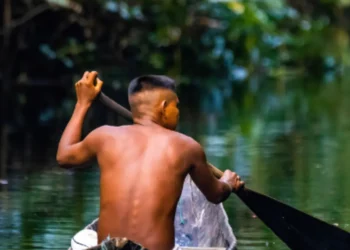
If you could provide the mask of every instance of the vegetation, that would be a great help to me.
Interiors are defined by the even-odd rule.
[[[6,62],[1,80],[6,83],[6,88],[12,89],[20,83],[60,85],[64,88],[69,88],[75,76],[87,69],[98,69],[112,88],[117,89],[124,86],[132,78],[137,75],[150,72],[170,75],[177,78],[180,84],[200,84],[209,88],[213,85],[231,88],[234,83],[244,80],[255,73],[276,77],[305,72],[314,75],[323,75],[326,71],[341,72],[350,62],[348,50],[349,37],[345,27],[347,22],[346,13],[349,0],[325,0],[313,5],[303,0],[291,3],[285,1],[265,0],[212,0],[198,1],[190,0],[172,1],[168,0],[160,1],[143,0],[125,1],[101,0],[97,1],[45,0],[37,0],[13,2],[7,0],[3,2],[4,20],[2,33],[2,61]],[[18,103],[23,97],[16,96],[14,102]]]
[[[286,77],[298,75],[309,75],[326,80],[342,73],[350,63],[348,24],[348,13],[349,0],[324,0],[316,3],[304,0],[293,1],[259,0],[180,0],[176,1],[164,0],[160,1],[142,0],[123,1],[109,0],[28,0],[16,1],[4,0],[1,5],[3,14],[0,46],[2,70],[0,75],[1,87],[1,97],[2,145],[6,144],[7,131],[26,130],[30,131],[39,126],[52,126],[68,118],[73,104],[73,81],[86,70],[97,69],[105,83],[104,91],[125,101],[124,87],[135,76],[146,73],[165,74],[176,78],[180,85],[180,91],[183,96],[189,95],[190,90],[199,90],[204,99],[210,98],[216,100],[216,111],[220,109],[225,98],[231,99],[234,93],[238,93],[240,99],[259,90],[261,82],[253,84],[240,84],[260,76],[271,77],[279,81]],[[213,106],[203,103],[202,108]]]

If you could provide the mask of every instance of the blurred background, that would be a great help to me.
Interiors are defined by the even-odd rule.
[[[59,169],[55,161],[57,143],[75,105],[74,83],[87,70],[97,70],[104,83],[103,92],[128,108],[126,87],[131,79],[142,74],[163,74],[176,78],[181,105],[180,131],[193,137],[205,147],[209,160],[219,168],[237,171],[246,182],[248,187],[271,196],[350,232],[350,196],[346,194],[350,186],[350,171],[348,164],[350,157],[350,86],[349,82],[350,50],[349,42],[350,0],[173,0],[152,1],[148,0],[1,0],[0,5],[1,120],[0,129],[0,249],[67,249],[73,234],[98,216],[99,196],[99,172],[96,165],[84,170],[70,171]],[[224,203],[240,250],[289,249],[234,196]],[[96,102],[89,112],[84,125],[84,134],[103,124],[124,124],[125,121]]]

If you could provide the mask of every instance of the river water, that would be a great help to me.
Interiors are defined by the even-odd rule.
[[[179,130],[197,139],[205,148],[209,161],[221,169],[230,169],[238,172],[249,188],[268,195],[327,222],[350,231],[350,196],[346,194],[350,187],[350,169],[348,165],[350,158],[350,90],[345,81],[327,82],[320,84],[305,82],[287,82],[267,82],[257,91],[251,91],[234,101],[224,101],[224,108],[217,113],[214,105],[204,105],[203,112],[195,115],[187,112],[182,116]],[[8,185],[0,186],[0,249],[20,249],[24,250],[45,249],[66,249],[70,242],[70,237],[98,215],[99,189],[99,172],[96,166],[86,170],[70,171],[59,169],[54,162],[54,150],[56,145],[47,145],[46,161],[20,162],[17,168],[9,172]],[[224,204],[234,232],[238,240],[239,250],[288,249],[238,198],[233,195]],[[40,155],[40,149],[35,153]]]

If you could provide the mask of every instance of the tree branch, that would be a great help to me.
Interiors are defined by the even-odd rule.
[[[27,22],[36,16],[44,12],[49,9],[50,9],[50,6],[47,4],[43,4],[41,5],[40,5],[27,12],[24,16],[18,19],[11,21],[11,22],[6,28],[2,30],[0,30],[0,36],[1,36],[5,33],[5,29],[9,29],[13,29]]]

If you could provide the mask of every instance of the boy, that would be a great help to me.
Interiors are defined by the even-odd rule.
[[[211,172],[202,147],[193,139],[175,131],[179,119],[178,98],[175,92],[175,84],[173,80],[164,76],[142,76],[135,79],[129,85],[129,101],[135,124],[121,127],[103,126],[92,131],[85,139],[81,141],[81,132],[84,118],[91,104],[101,90],[103,83],[97,77],[97,72],[85,72],[81,80],[76,83],[77,103],[72,116],[62,136],[58,147],[57,160],[60,165],[67,168],[84,163],[96,157],[101,170],[100,187],[100,210],[98,230],[98,243],[109,237],[123,237],[150,250],[171,250],[174,246],[174,218],[178,202],[186,175],[189,174],[194,182],[209,201],[217,204],[227,199],[232,191],[238,191],[244,184],[236,173],[226,170],[220,180],[216,179]],[[92,84],[97,80],[97,85]]]

